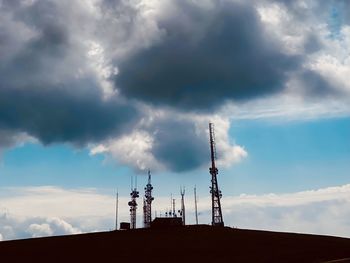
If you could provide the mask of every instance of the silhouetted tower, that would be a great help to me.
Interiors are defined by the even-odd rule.
[[[152,219],[152,212],[151,205],[152,207],[152,202],[154,199],[154,197],[152,195],[153,185],[152,187],[151,180],[151,174],[149,170],[148,172],[148,182],[145,188],[144,207],[144,227],[146,228],[150,227]]]
[[[173,204],[174,200],[173,202],[173,196],[171,192],[170,201],[170,209],[168,211],[168,215],[169,217],[173,217],[174,216],[175,210],[173,214]]]
[[[117,189],[116,198],[116,213],[115,226],[115,230],[118,230],[118,204],[119,200],[118,191]]]
[[[197,202],[197,198],[196,189],[196,185],[194,188],[194,194],[195,208],[195,217],[196,223],[198,226],[198,217]]]
[[[136,227],[136,216],[137,204],[136,200],[139,196],[139,192],[137,191],[137,187],[135,184],[134,190],[132,185],[131,187],[131,191],[130,195],[131,197],[131,201],[128,202],[128,204],[130,207],[130,229],[135,229]]]
[[[218,170],[216,167],[215,163],[216,157],[215,136],[214,131],[214,127],[213,123],[209,123],[210,146],[211,154],[211,166],[209,169],[209,171],[212,177],[210,191],[212,199],[212,225],[215,226],[224,226],[224,224],[223,220],[220,200],[222,196],[221,192],[219,189],[217,179]]]
[[[146,227],[145,224],[146,226],[145,222],[146,218],[145,219],[146,211],[147,207],[145,198],[143,198],[143,211],[144,223],[143,221],[144,227]]]
[[[182,218],[182,222],[184,226],[185,224],[185,205],[184,198],[185,192],[185,188],[180,188],[181,200],[181,210],[179,210],[179,213]]]
[[[171,194],[171,198],[170,202],[171,202],[170,204],[172,208],[169,213],[170,217],[177,217],[176,211],[175,208],[175,198],[173,198],[173,194]]]

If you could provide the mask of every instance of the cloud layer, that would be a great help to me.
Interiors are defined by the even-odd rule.
[[[221,1],[208,7],[191,1],[173,1],[164,11],[157,21],[159,29],[162,33],[161,39],[151,46],[139,50],[118,65],[119,73],[116,77],[116,85],[126,97],[136,98],[157,105],[173,106],[179,109],[211,110],[230,100],[245,100],[274,93],[284,89],[288,74],[301,65],[302,58],[295,55],[289,55],[283,52],[274,42],[269,39],[256,11],[251,5],[232,1]]]
[[[115,196],[105,193],[101,193],[93,189],[65,189],[46,186],[48,187],[1,188],[4,196],[0,197],[1,208],[0,217],[0,235],[4,240],[33,237],[70,234],[97,231],[106,231],[115,228],[115,215],[113,210],[115,203]],[[224,196],[222,203],[225,225],[242,228],[321,234],[350,237],[350,224],[348,219],[350,215],[350,185],[344,185],[335,187],[285,194],[275,194],[228,196]],[[203,224],[209,224],[211,219],[210,196],[200,196],[198,205],[199,213],[199,222]],[[129,211],[127,204],[129,196],[120,196],[120,204],[119,215],[119,221],[129,221]],[[192,196],[185,196],[187,224],[194,224],[194,202]],[[156,197],[153,209],[158,211],[158,215],[165,212],[169,205],[169,197]],[[141,227],[142,217],[140,208],[138,214],[138,223]],[[6,209],[11,206],[11,210]]]
[[[289,114],[289,107],[304,110],[315,104],[321,106],[312,113],[321,115],[333,110],[328,105],[344,105],[341,110],[342,114],[349,114],[350,87],[347,80],[350,62],[348,49],[350,41],[349,15],[345,12],[348,1],[329,2],[322,5],[316,1],[241,1],[237,0],[205,1],[148,1],[90,0],[86,1],[50,0],[1,0],[0,5],[0,123],[0,148],[6,148],[32,138],[43,144],[64,143],[80,147],[91,147],[94,153],[101,152],[137,170],[153,167],[180,172],[201,168],[207,161],[207,133],[203,121],[216,120],[227,123],[232,117],[244,118],[246,109],[255,109],[249,114],[256,118],[260,110],[270,110],[281,104],[280,112]],[[229,141],[227,131],[218,136],[223,164],[233,164],[247,155],[244,148]],[[285,97],[291,104],[283,104]]]

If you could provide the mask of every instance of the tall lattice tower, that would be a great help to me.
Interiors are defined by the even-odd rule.
[[[145,188],[144,187],[145,192],[144,203],[144,210],[143,208],[144,214],[144,227],[147,228],[151,226],[152,216],[152,202],[154,199],[154,197],[152,195],[153,185],[152,187],[151,180],[151,174],[149,170],[148,172],[148,182]]]
[[[211,152],[211,166],[209,169],[209,171],[212,177],[210,191],[212,199],[212,225],[215,226],[224,226],[224,224],[223,220],[220,200],[222,196],[221,192],[219,189],[217,179],[218,170],[215,165],[216,155],[215,138],[214,127],[213,123],[209,123],[210,148]]]
[[[130,195],[131,197],[131,201],[128,202],[128,204],[130,207],[130,229],[135,229],[136,227],[136,212],[138,204],[137,204],[136,200],[139,196],[139,191],[138,193],[137,188],[135,185],[134,189],[132,185],[131,187],[131,191]]]

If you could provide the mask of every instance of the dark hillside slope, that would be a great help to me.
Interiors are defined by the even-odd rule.
[[[187,226],[167,229],[143,229],[124,231],[117,231],[65,236],[0,242],[0,256],[1,262],[136,262],[193,262],[299,262],[323,262],[341,259],[350,258],[350,239],[322,236],[286,233],[246,230],[227,228],[213,228],[209,226]]]

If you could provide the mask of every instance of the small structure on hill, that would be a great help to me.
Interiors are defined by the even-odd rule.
[[[156,217],[151,223],[151,228],[165,228],[174,227],[178,227],[183,225],[183,222],[181,217]]]
[[[120,224],[120,228],[118,229],[123,230],[129,230],[130,228],[130,223],[128,222],[121,222]]]

